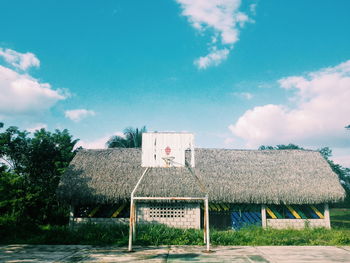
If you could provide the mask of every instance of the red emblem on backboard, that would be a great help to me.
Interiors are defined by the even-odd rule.
[[[170,154],[171,150],[172,149],[168,146],[165,148],[165,152],[168,156]]]

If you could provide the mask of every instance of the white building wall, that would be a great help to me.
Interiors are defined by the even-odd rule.
[[[319,227],[330,228],[328,223],[326,219],[267,219],[267,227],[269,227],[277,229],[287,229],[285,228],[301,229],[309,227],[314,228]]]
[[[183,228],[189,228],[200,229],[200,205],[197,203],[188,203],[182,202],[184,203],[137,203],[137,217],[138,223],[158,223],[167,225],[172,227]]]
[[[110,225],[117,224],[129,224],[129,218],[87,218],[75,217],[70,220],[69,225],[73,227],[76,226],[78,226],[80,224],[88,224],[86,223],[93,224],[106,224]]]

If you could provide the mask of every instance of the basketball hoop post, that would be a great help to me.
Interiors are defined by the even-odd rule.
[[[136,222],[136,207],[134,197],[134,195],[137,189],[143,178],[149,170],[151,168],[147,167],[144,171],[136,185],[133,190],[131,194],[130,208],[129,235],[128,251],[131,252],[132,250],[132,241],[136,236],[136,226],[135,228]]]
[[[204,252],[210,253],[209,217],[209,209],[208,192],[206,187],[201,180],[201,178],[197,176],[192,168],[195,166],[194,157],[193,134],[169,133],[142,133],[142,164],[141,166],[146,168],[134,188],[131,194],[130,209],[129,236],[128,251],[132,253],[132,243],[136,236],[136,225],[137,221],[136,204],[137,200],[149,200],[147,201],[160,200],[183,201],[195,200],[204,202],[204,241],[206,244],[206,249]],[[152,167],[161,167],[165,168],[176,167],[187,167],[190,173],[195,179],[199,187],[205,196],[199,197],[148,197],[134,197],[135,193],[141,182],[145,176]],[[191,161],[187,161],[185,151],[191,150]]]

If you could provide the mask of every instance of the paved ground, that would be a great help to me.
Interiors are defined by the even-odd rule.
[[[309,246],[305,247],[297,246],[284,247],[280,246],[262,247],[237,247],[221,246],[212,248],[213,253],[208,254],[202,252],[204,247],[194,246],[170,246],[141,248],[136,246],[134,253],[128,253],[125,248],[111,246],[105,247],[90,246],[52,245],[9,245],[7,246],[0,246],[0,262],[217,262],[262,263],[266,262],[287,263],[304,263],[315,262],[319,263],[328,262],[350,262],[350,246],[344,247],[316,246]]]

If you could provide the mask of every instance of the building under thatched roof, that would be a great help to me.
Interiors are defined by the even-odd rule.
[[[196,149],[195,162],[195,172],[208,187],[210,202],[273,204],[285,203],[296,204],[334,202],[344,199],[345,193],[336,175],[319,152],[299,150],[236,150],[214,149]],[[80,150],[71,163],[66,173],[62,178],[59,189],[62,198],[73,204],[110,203],[130,199],[131,192],[144,170],[141,166],[141,149],[116,149],[102,150]],[[140,187],[135,196],[204,196],[187,168],[152,168]]]
[[[246,221],[267,225],[278,227],[303,227],[305,222],[298,219],[307,220],[308,225],[311,219],[313,226],[330,226],[328,208],[327,203],[341,201],[345,196],[345,192],[339,182],[337,175],[333,172],[325,159],[317,151],[293,150],[248,150],[202,149],[195,149],[195,165],[193,169],[195,173],[207,187],[209,195],[209,201],[212,205],[213,216],[217,213],[220,220],[224,218],[219,206],[228,215],[226,221],[236,225]],[[132,191],[145,168],[141,167],[141,149],[133,149],[118,148],[101,150],[82,150],[77,153],[60,182],[58,193],[61,198],[75,207],[90,206],[87,217],[92,217],[100,207],[92,209],[94,205],[124,203],[128,202]],[[149,172],[140,185],[135,196],[152,197],[203,197],[204,193],[200,189],[196,181],[187,168],[151,168]],[[177,224],[173,223],[176,217],[186,217],[182,209],[194,210],[188,216],[192,216],[195,223],[186,227],[200,227],[200,209],[199,204],[184,203],[166,207],[156,203],[140,206],[140,215],[147,221],[155,221],[181,227],[184,221],[179,219]],[[121,208],[115,207],[111,217],[119,217]],[[81,208],[77,213],[81,215],[81,211],[86,210]],[[252,204],[259,210],[252,210]],[[240,211],[235,216],[235,211]],[[106,217],[106,213],[101,216]]]

